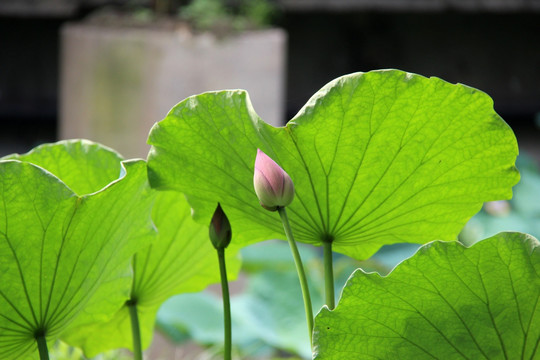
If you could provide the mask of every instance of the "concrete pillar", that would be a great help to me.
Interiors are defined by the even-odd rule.
[[[60,118],[59,135],[61,139],[82,137],[100,142],[117,150],[126,157],[146,157],[149,148],[146,144],[147,135],[152,125],[163,118],[174,105],[189,96],[207,91],[240,88],[248,91],[256,111],[261,118],[272,125],[281,126],[284,122],[285,76],[286,62],[286,34],[279,29],[243,33],[221,39],[209,34],[193,35],[186,30],[108,27],[84,24],[69,24],[62,31]]]

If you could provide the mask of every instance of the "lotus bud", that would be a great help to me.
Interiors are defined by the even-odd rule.
[[[270,211],[275,211],[280,207],[284,207],[290,204],[294,197],[294,185],[289,175],[274,161],[258,148],[255,162],[254,179],[254,188],[260,203],[262,207]]]
[[[225,249],[229,244],[231,240],[232,234],[230,223],[227,217],[221,207],[219,203],[214,213],[210,223],[209,230],[209,236],[212,243],[215,249]]]

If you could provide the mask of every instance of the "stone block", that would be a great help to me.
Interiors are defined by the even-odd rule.
[[[259,116],[268,123],[280,126],[284,123],[284,113],[286,54],[286,35],[283,30],[275,29],[244,33],[220,39],[208,34],[192,35],[188,30],[108,27],[82,24],[70,24],[63,28],[62,35],[60,116],[59,138],[87,138],[115,148],[126,157],[146,157],[149,148],[146,144],[147,135],[153,124],[163,118],[174,105],[189,96],[207,91],[240,88],[248,91],[254,107]]]

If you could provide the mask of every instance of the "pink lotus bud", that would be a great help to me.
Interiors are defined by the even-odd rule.
[[[209,236],[212,243],[215,249],[225,249],[229,244],[231,240],[232,234],[230,223],[227,217],[221,207],[219,203],[212,217],[209,229]]]
[[[270,211],[276,211],[278,207],[284,207],[290,204],[294,197],[294,185],[289,175],[274,161],[258,148],[255,162],[254,181],[254,185],[255,191],[262,207]]]

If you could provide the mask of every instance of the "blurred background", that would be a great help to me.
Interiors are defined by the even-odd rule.
[[[336,77],[352,72],[386,68],[396,68],[478,88],[493,97],[495,110],[508,122],[517,135],[521,154],[517,162],[523,179],[514,189],[513,200],[490,203],[466,226],[459,239],[467,245],[502,230],[518,230],[540,236],[540,24],[540,0],[0,0],[0,156],[15,152],[25,152],[42,143],[77,137],[89,138],[119,150],[126,157],[146,157],[146,137],[153,123],[162,119],[173,105],[194,93],[229,88],[247,89],[258,115],[275,126],[286,124],[318,89]],[[289,278],[290,256],[284,242],[267,242],[244,251],[244,270],[232,306],[242,310],[235,320],[235,350],[239,359],[306,358],[303,313],[291,309],[301,309],[300,296],[291,301],[285,294],[298,287],[296,278]],[[159,336],[149,353],[150,359],[205,359],[220,358],[221,320],[219,300],[215,291],[179,296],[166,303],[158,316]],[[417,248],[410,244],[384,248],[372,259],[361,264],[345,257],[336,257],[339,291],[351,271],[360,266],[384,274]],[[302,248],[315,289],[322,287],[321,260],[316,249]],[[81,359],[78,352],[59,346],[57,358]],[[204,319],[177,311],[197,305]],[[116,352],[107,358],[122,358]]]

